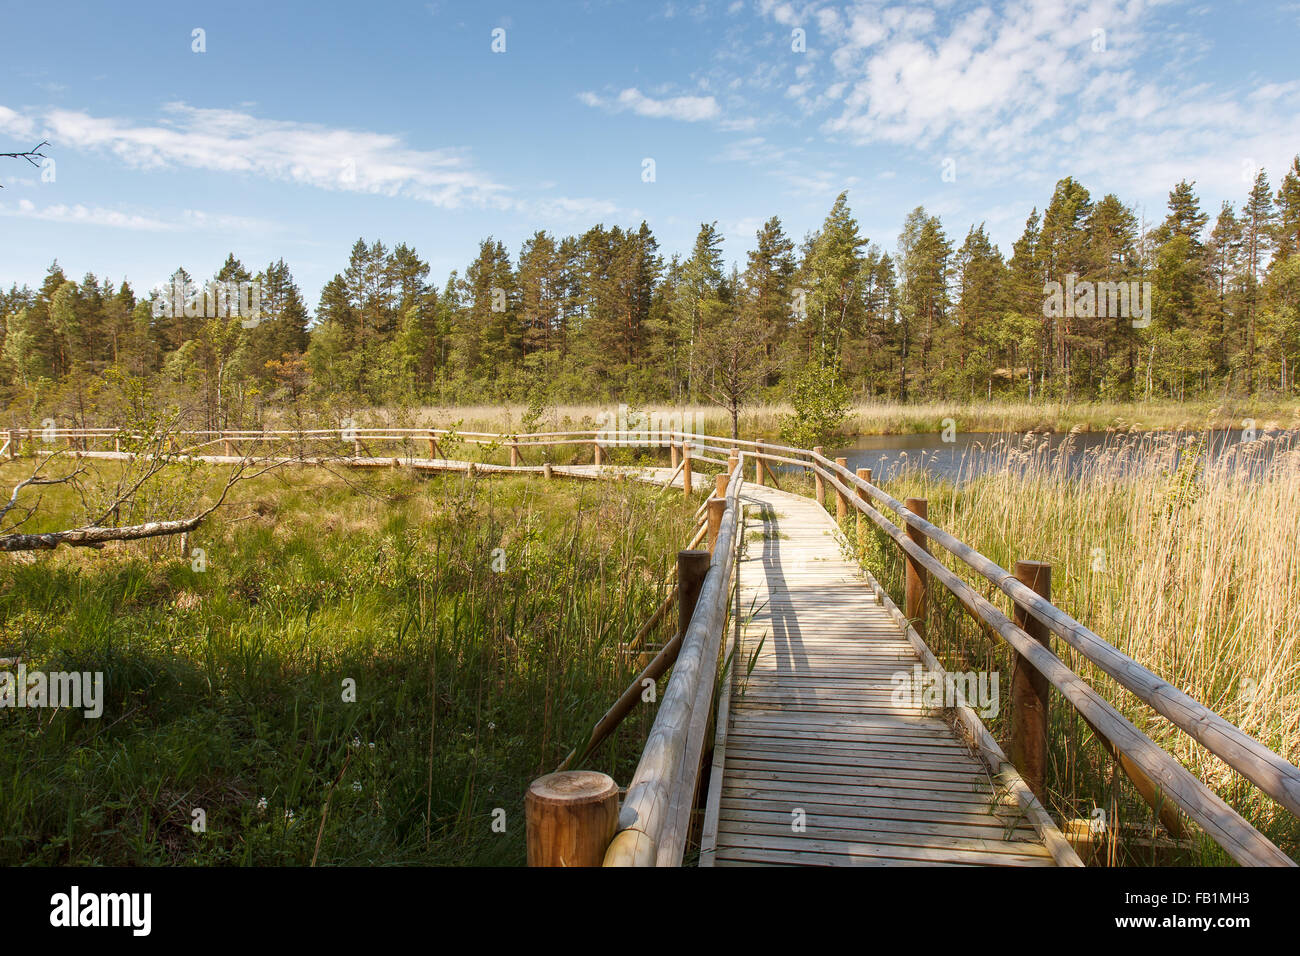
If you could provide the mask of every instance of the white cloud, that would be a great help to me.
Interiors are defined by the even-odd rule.
[[[580,101],[589,106],[605,108],[615,112],[630,110],[639,115],[654,118],[664,118],[690,122],[714,119],[720,115],[720,108],[713,96],[688,96],[668,97],[657,99],[642,93],[636,88],[626,88],[613,99],[603,98],[594,93],[584,92],[579,94]]]
[[[412,148],[396,135],[329,127],[320,124],[263,119],[239,110],[195,108],[180,102],[165,105],[163,119],[155,125],[61,109],[52,110],[43,118],[48,138],[63,145],[111,153],[127,165],[146,170],[181,167],[251,175],[327,189],[409,197],[448,207],[470,204],[506,204],[506,188],[474,169],[464,155],[452,149],[424,150]]]
[[[758,12],[779,27],[802,22],[819,31],[818,44],[830,53],[811,71],[789,63],[782,88],[804,116],[821,116],[821,133],[859,146],[898,146],[926,156],[957,154],[988,181],[1060,175],[1063,161],[1076,176],[1091,174],[1108,189],[1148,188],[1156,175],[1164,177],[1162,192],[1184,175],[1208,186],[1236,187],[1225,171],[1238,168],[1243,156],[1273,167],[1289,162],[1296,146],[1286,139],[1300,105],[1300,81],[1214,80],[1214,71],[1201,71],[1206,80],[1189,85],[1186,74],[1209,38],[1195,34],[1171,34],[1161,0],[993,0],[978,6],[938,3],[884,6],[875,2],[800,4],[762,0]]]
[[[35,135],[36,124],[31,118],[24,116],[9,108],[0,105],[0,132],[20,138],[30,138]]]
[[[169,102],[157,123],[138,122],[65,109],[54,109],[37,119],[0,105],[0,131],[19,136],[44,135],[58,146],[107,153],[130,167],[146,171],[175,168],[206,170],[290,182],[321,189],[410,198],[443,207],[482,206],[518,212],[572,218],[580,215],[613,216],[618,210],[611,202],[585,197],[525,198],[475,168],[463,151],[452,149],[419,149],[409,146],[400,136],[310,123],[259,118],[244,109],[207,109]],[[138,229],[171,229],[172,222],[95,207],[63,206],[9,213],[61,221],[77,221]],[[216,219],[193,212],[184,228],[205,228]],[[240,228],[240,218],[221,217],[229,228]]]
[[[0,216],[68,224],[100,226],[137,231],[160,232],[179,232],[197,230],[215,230],[226,232],[266,231],[273,228],[272,224],[257,219],[208,213],[200,210],[185,210],[168,219],[156,213],[133,212],[104,207],[62,203],[39,206],[30,200],[24,199],[14,203],[0,202]]]

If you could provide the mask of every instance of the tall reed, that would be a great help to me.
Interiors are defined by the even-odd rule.
[[[1054,603],[1129,655],[1294,763],[1300,760],[1300,440],[1296,432],[1271,431],[1252,441],[1222,446],[1222,437],[1193,432],[1135,436],[1113,431],[1101,446],[1077,456],[1068,441],[1051,451],[1044,435],[1004,436],[970,455],[957,482],[933,478],[920,463],[886,482],[891,495],[928,498],[930,519],[1009,570],[1017,559],[1050,562]],[[1138,726],[1182,761],[1291,855],[1300,857],[1300,822],[1060,641],[1053,641],[1057,653]],[[1147,826],[1151,815],[1117,775],[1081,720],[1058,696],[1052,712],[1052,802],[1059,815],[1087,818],[1100,807]],[[974,624],[940,584],[932,583],[931,642],[949,667],[960,670],[999,669],[1004,709],[994,728],[1005,733],[1011,655],[1003,642]],[[901,562],[895,545],[878,532],[869,539],[864,561],[896,596],[901,590]],[[936,547],[946,562],[1007,610],[1010,604],[1001,593]],[[1202,848],[1207,859],[1220,859],[1216,852]]]

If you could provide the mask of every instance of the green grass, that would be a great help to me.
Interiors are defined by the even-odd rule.
[[[107,702],[98,721],[67,711],[6,709],[0,713],[0,864],[308,864],[320,835],[319,864],[521,864],[524,857],[523,794],[531,779],[554,768],[635,675],[615,651],[657,606],[671,558],[686,539],[693,504],[643,484],[445,476],[422,480],[399,472],[340,479],[319,471],[280,472],[240,486],[235,501],[193,536],[208,565],[201,573],[179,556],[176,540],[0,558],[0,657],[22,657],[29,669],[103,671]],[[653,714],[645,707],[587,763],[627,783]],[[55,488],[32,530],[67,525],[73,507],[69,495]],[[191,830],[194,809],[206,813],[206,833]],[[0,470],[10,484],[21,474],[21,461]],[[356,681],[356,702],[342,700],[347,679]],[[493,571],[494,548],[503,548],[505,570]],[[505,833],[493,829],[495,810],[504,810]]]

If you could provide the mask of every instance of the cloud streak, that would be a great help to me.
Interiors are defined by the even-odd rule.
[[[645,117],[690,122],[706,121],[718,118],[721,114],[721,110],[714,96],[684,96],[656,98],[644,94],[635,87],[622,90],[615,98],[605,98],[591,92],[579,93],[579,99],[588,106],[603,108],[613,112],[629,111]]]
[[[183,232],[200,230],[239,231],[266,231],[272,228],[271,223],[251,218],[209,213],[198,210],[184,210],[177,218],[164,218],[152,213],[135,212],[82,204],[50,204],[39,206],[30,200],[23,199],[16,202],[0,202],[0,217],[18,218],[57,223],[96,226],[147,232]]]

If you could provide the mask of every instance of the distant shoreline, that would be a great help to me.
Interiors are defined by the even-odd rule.
[[[943,431],[949,420],[961,432],[1172,431],[1254,427],[1261,431],[1300,427],[1300,400],[1229,399],[1224,401],[1031,403],[1027,402],[937,402],[909,404],[860,402],[852,405],[842,426],[828,445],[864,436],[920,434]],[[688,415],[692,424],[682,430],[727,436],[731,434],[730,418],[716,406],[650,402],[643,405],[615,400],[607,403],[560,403],[548,406],[528,429],[528,408],[523,402],[398,408],[374,408],[357,414],[358,422],[365,419],[447,427],[458,422],[460,431],[482,430],[507,434],[528,431],[575,430],[598,427],[602,415],[607,422],[624,406],[631,412]],[[776,403],[749,406],[740,412],[738,433],[745,438],[779,441],[782,415],[789,413],[788,406]]]

